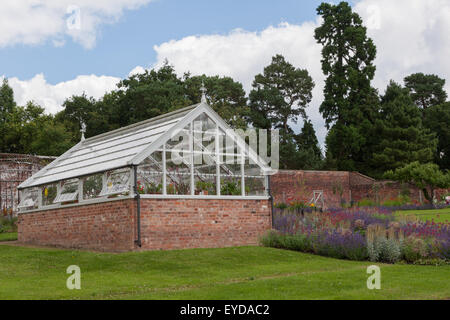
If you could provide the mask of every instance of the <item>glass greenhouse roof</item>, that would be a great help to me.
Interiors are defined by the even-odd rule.
[[[19,188],[26,188],[51,183],[65,179],[69,179],[113,169],[129,166],[133,164],[133,160],[154,143],[165,133],[172,128],[191,112],[197,108],[200,104],[196,104],[191,106],[125,127],[113,131],[89,138],[79,143],[65,153],[40,171],[19,185]]]

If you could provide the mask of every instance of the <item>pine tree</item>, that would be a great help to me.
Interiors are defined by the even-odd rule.
[[[14,99],[13,89],[9,85],[8,80],[5,78],[0,88],[0,152],[11,152],[10,147],[8,141],[8,127],[12,119],[13,114],[15,110],[16,106]]]
[[[432,106],[441,104],[446,101],[447,95],[443,88],[445,84],[445,79],[440,78],[436,75],[426,75],[422,73],[416,73],[409,76],[404,79],[405,87],[409,89],[410,94],[416,105],[423,109],[426,109]]]
[[[378,142],[375,148],[372,160],[373,175],[380,177],[388,170],[394,170],[412,162],[426,163],[432,161],[435,151],[437,142],[434,134],[423,126],[420,111],[415,105],[408,93],[408,89],[403,88],[395,82],[391,81],[387,88],[385,93],[381,100],[381,107],[380,118],[376,122],[376,134]]]
[[[322,154],[315,130],[311,121],[309,120],[304,120],[304,124],[300,133],[297,137],[298,149],[302,151],[307,151],[311,154],[313,158],[320,162],[322,158]]]
[[[323,17],[323,24],[315,30],[315,40],[323,46],[322,53],[322,69],[326,77],[324,92],[324,100],[320,107],[320,111],[325,119],[327,127],[330,131],[326,139],[327,151],[327,163],[335,169],[367,171],[367,161],[371,158],[373,141],[373,124],[378,114],[378,96],[376,90],[370,86],[376,69],[373,63],[376,56],[376,48],[373,42],[366,34],[366,28],[362,25],[362,21],[358,14],[354,13],[347,2],[342,2],[337,5],[322,3],[316,11]]]

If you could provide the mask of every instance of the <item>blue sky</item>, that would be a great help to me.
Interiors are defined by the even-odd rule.
[[[296,24],[315,19],[316,8],[321,1],[313,0],[230,0],[226,1],[210,0],[196,0],[192,1],[178,0],[159,0],[143,6],[137,10],[127,10],[116,24],[103,24],[99,29],[99,36],[94,48],[88,49],[66,37],[67,41],[63,47],[55,47],[50,40],[38,45],[16,45],[0,49],[0,73],[8,77],[17,77],[21,79],[28,79],[39,73],[43,73],[49,83],[53,84],[71,79],[81,74],[103,74],[123,78],[137,65],[149,67],[155,62],[156,56],[153,46],[173,39],[179,39],[189,35],[212,34],[224,34],[238,27],[250,31],[259,31],[271,25],[277,25],[281,22]]]

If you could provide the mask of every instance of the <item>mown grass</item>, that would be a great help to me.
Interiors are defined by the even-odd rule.
[[[17,232],[13,232],[11,233],[0,233],[0,242],[3,241],[12,241],[17,240]]]
[[[436,222],[450,222],[450,208],[444,208],[446,209],[430,210],[410,210],[398,211],[395,213],[399,216],[408,217],[406,216],[411,216],[419,218],[419,220],[424,221],[429,221],[433,220]]]
[[[216,249],[198,249],[170,251],[137,252],[116,254],[50,249],[40,249],[0,245],[0,299],[442,299],[450,297],[450,266],[380,265],[382,290],[368,290],[366,286],[367,277],[366,268],[373,263],[340,260],[285,250],[259,247],[247,247]],[[66,270],[69,265],[78,265],[81,269],[81,290],[67,290],[66,285],[67,276]]]

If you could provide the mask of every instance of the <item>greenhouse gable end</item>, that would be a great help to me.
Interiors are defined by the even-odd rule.
[[[199,104],[189,107],[84,140],[25,181],[20,185],[19,242],[73,248],[85,248],[108,251],[124,251],[142,249],[172,249],[202,247],[219,247],[256,244],[259,236],[271,227],[271,206],[268,190],[268,176],[272,171],[244,141],[203,101]]]

